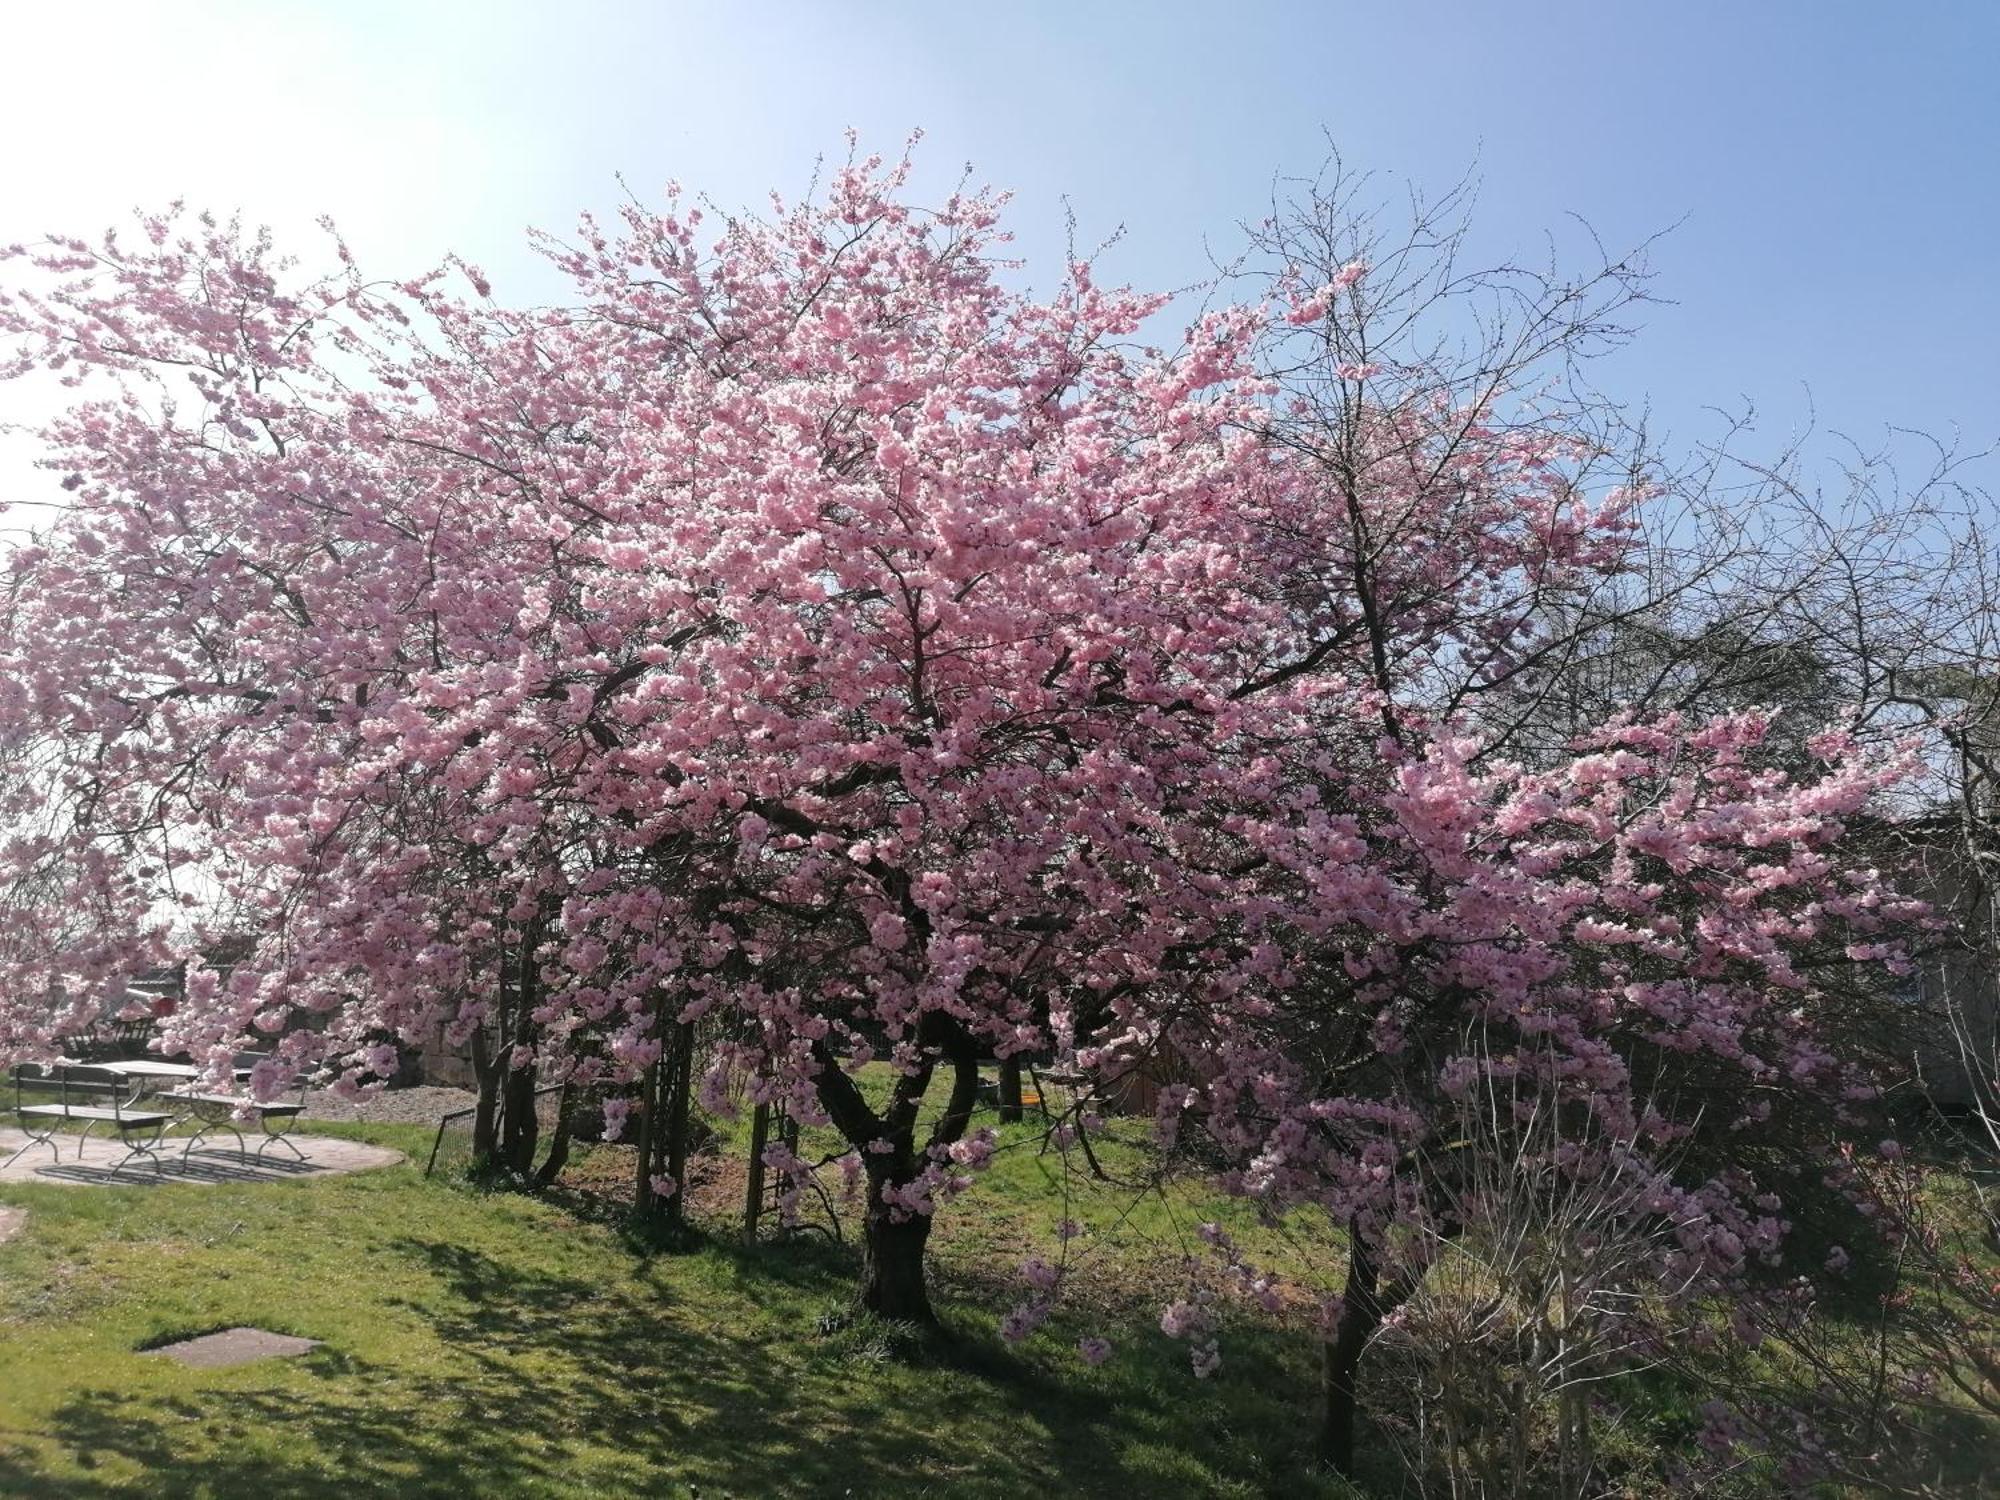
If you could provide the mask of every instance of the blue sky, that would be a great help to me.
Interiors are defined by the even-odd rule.
[[[403,273],[456,249],[523,293],[541,289],[520,237],[530,222],[557,228],[616,197],[619,173],[642,195],[670,176],[732,205],[800,187],[850,124],[886,151],[921,126],[926,177],[943,185],[968,161],[981,179],[1015,189],[1020,246],[1046,282],[1062,254],[1066,198],[1088,243],[1123,225],[1107,274],[1144,285],[1184,285],[1266,200],[1272,173],[1311,171],[1331,137],[1352,164],[1440,192],[1476,163],[1482,183],[1477,243],[1493,256],[1535,255],[1574,213],[1616,247],[1679,223],[1653,256],[1662,305],[1606,378],[1684,437],[1704,430],[1703,406],[1756,403],[1772,447],[1795,435],[1806,418],[1872,442],[1890,425],[1962,432],[1969,448],[2000,439],[2000,291],[2000,3],[1945,3],[1375,4],[902,3],[427,3],[423,0],[200,0],[124,5],[101,3],[14,10],[0,127],[18,147],[0,170],[0,242],[104,226],[131,205],[184,196],[298,233],[321,211],[334,213],[372,270]],[[0,488],[31,484],[16,445],[0,455]],[[0,414],[27,415],[34,397],[0,389]]]

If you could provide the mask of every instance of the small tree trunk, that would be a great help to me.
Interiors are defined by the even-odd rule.
[[[494,1162],[499,1154],[499,1107],[502,1070],[490,1054],[484,1030],[482,1026],[473,1030],[471,1037],[471,1057],[477,1088],[473,1128],[472,1152],[475,1165],[483,1167]]]
[[[514,1068],[503,1064],[505,1081],[503,1091],[501,1159],[509,1170],[524,1176],[532,1172],[539,1139],[539,1121],[536,1108],[536,1075],[533,1066]]]
[[[931,1328],[938,1322],[929,1298],[924,1273],[925,1248],[932,1222],[928,1215],[910,1214],[897,1221],[879,1195],[884,1180],[871,1175],[863,1238],[863,1261],[859,1301],[863,1308],[881,1318]]]
[[[1342,1311],[1333,1336],[1324,1347],[1321,1449],[1326,1462],[1343,1478],[1353,1477],[1358,1413],[1357,1380],[1360,1359],[1384,1316],[1377,1294],[1378,1271],[1372,1254],[1359,1235],[1350,1229],[1350,1258]]]
[[[745,1202],[744,1235],[746,1243],[754,1244],[763,1203],[765,1176],[763,1154],[768,1141],[770,1116],[770,1106],[766,1103],[758,1103],[753,1112]]]
[[[652,1183],[657,1086],[660,1064],[656,1063],[640,1075],[639,1096],[632,1114],[636,1116],[634,1200],[634,1215],[642,1220],[654,1211]]]
[[[694,1025],[685,1021],[676,1028],[673,1070],[666,1105],[665,1173],[675,1183],[675,1191],[667,1207],[667,1220],[677,1227],[685,1221],[686,1171],[694,1044]]]
[[[503,1166],[522,1177],[532,1174],[539,1136],[539,1122],[535,1102],[536,1070],[532,1064],[520,1068],[513,1064],[514,1048],[533,1045],[536,1029],[532,1018],[539,976],[534,952],[539,940],[539,923],[530,923],[513,964],[512,985],[509,990],[505,965],[502,972],[503,1018],[500,1054],[494,1061],[502,1071],[501,1149]]]
[[[1023,1119],[1022,1060],[1018,1053],[1002,1059],[999,1064],[998,1095],[998,1119],[1003,1124],[1019,1123]]]
[[[537,1188],[547,1188],[555,1182],[567,1163],[572,1137],[575,1089],[567,1085],[559,1097],[558,1114],[547,1157],[535,1174],[534,1181]]]

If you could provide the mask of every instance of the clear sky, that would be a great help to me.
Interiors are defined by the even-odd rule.
[[[2000,2],[1622,3],[1247,3],[841,0],[725,4],[383,0],[192,0],[15,5],[6,10],[0,74],[0,242],[103,228],[130,207],[178,197],[272,223],[309,246],[312,216],[332,212],[371,271],[406,274],[454,248],[526,295],[542,289],[520,232],[613,200],[619,173],[643,196],[670,176],[732,205],[803,188],[817,154],[840,154],[846,126],[887,152],[921,126],[926,176],[943,184],[969,161],[980,179],[1016,190],[1021,248],[1048,281],[1062,251],[1065,198],[1087,243],[1126,228],[1102,275],[1146,285],[1185,285],[1267,200],[1272,173],[1311,171],[1331,138],[1351,163],[1441,192],[1477,162],[1482,246],[1530,256],[1574,213],[1616,247],[1679,223],[1653,257],[1663,306],[1609,375],[1616,394],[1650,402],[1677,434],[1692,435],[1705,405],[1756,402],[1773,445],[1799,430],[1810,398],[1820,426],[1874,441],[1888,425],[1961,432],[1971,448],[2000,439],[2000,151]],[[15,446],[0,456],[0,491],[35,485]],[[29,414],[32,398],[0,387],[0,416]]]

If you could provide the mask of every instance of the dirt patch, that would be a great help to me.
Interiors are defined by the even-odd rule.
[[[191,1367],[211,1369],[232,1367],[272,1358],[296,1356],[319,1346],[320,1341],[289,1336],[249,1327],[234,1327],[194,1338],[142,1351],[146,1355],[164,1356]]]
[[[690,1156],[687,1166],[688,1211],[703,1222],[741,1220],[747,1183],[747,1162],[736,1157],[722,1158],[706,1153]],[[629,1207],[633,1200],[636,1171],[636,1151],[631,1145],[599,1145],[564,1170],[562,1185],[607,1203]]]
[[[26,1211],[18,1208],[0,1207],[0,1243],[4,1243],[13,1237],[25,1223]]]

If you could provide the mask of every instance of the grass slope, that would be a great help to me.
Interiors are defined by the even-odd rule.
[[[1184,1351],[1152,1325],[1178,1274],[1173,1238],[1226,1207],[1076,1183],[1030,1147],[1013,1149],[943,1220],[935,1255],[954,1340],[942,1354],[893,1358],[894,1330],[820,1328],[851,1291],[852,1250],[805,1239],[744,1250],[721,1230],[671,1254],[636,1244],[585,1205],[478,1191],[404,1166],[352,1177],[277,1185],[108,1189],[5,1186],[0,1201],[28,1209],[26,1228],[0,1251],[0,1496],[335,1497],[803,1496],[1334,1495],[1341,1491],[1311,1468],[1307,1424],[1316,1353],[1309,1337],[1268,1324],[1235,1331],[1221,1376],[1197,1387]],[[1067,1214],[1092,1227],[1079,1283],[1092,1323],[1054,1326],[1014,1351],[992,1331],[1018,1289],[1006,1276],[1018,1254],[1050,1248],[1053,1224]],[[324,1340],[311,1355],[228,1370],[190,1370],[138,1350],[237,1323]],[[422,1155],[425,1133],[389,1127],[323,1127]],[[1072,1343],[1080,1331],[1108,1333],[1120,1355],[1096,1370],[1078,1361]],[[1282,1259],[1314,1248],[1267,1236],[1255,1250]]]

